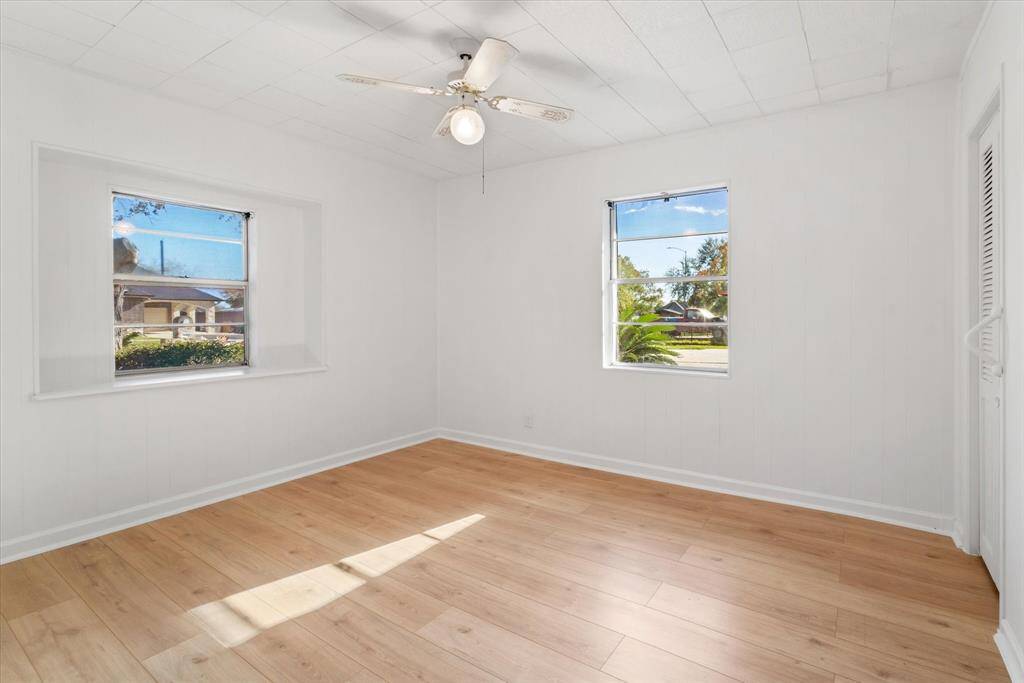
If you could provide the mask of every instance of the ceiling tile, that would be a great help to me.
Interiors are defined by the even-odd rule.
[[[518,48],[519,54],[512,63],[512,69],[507,69],[492,89],[497,92],[507,87],[507,80],[516,78],[513,72],[517,71],[546,90],[564,97],[580,90],[590,90],[604,85],[604,81],[558,41],[543,26],[534,26],[507,37],[509,41]],[[533,99],[537,97],[524,93],[503,92],[506,94]]]
[[[940,65],[928,63],[920,63],[894,69],[889,75],[888,84],[890,88],[899,88],[944,78],[954,74],[949,69]]]
[[[186,79],[179,76],[175,76],[165,81],[155,88],[152,92],[174,99],[198,106],[217,109],[234,100],[233,96]]]
[[[262,20],[261,15],[251,11],[230,0],[204,0],[200,2],[193,0],[151,0],[152,4],[167,12],[204,28],[217,35],[233,38],[243,33]]]
[[[521,3],[527,11],[557,39],[565,45],[569,50],[607,82],[613,82],[636,76],[659,73],[661,69],[650,53],[610,5],[600,0],[564,0],[560,1],[544,0],[525,0]]]
[[[269,55],[280,61],[296,67],[301,67],[320,60],[332,52],[331,48],[271,20],[264,20],[233,40],[233,44]],[[286,7],[293,6],[290,2]]]
[[[809,59],[807,46],[802,35],[794,35],[733,52],[732,56],[738,70],[744,78],[754,78],[787,68],[808,64]]]
[[[454,177],[455,174],[437,167],[396,153],[389,150],[377,148],[367,152],[365,156],[370,159],[388,166],[401,168],[431,178],[439,180]]]
[[[225,44],[225,38],[195,24],[147,3],[140,3],[118,24],[119,28],[151,40],[160,44],[169,46],[197,59]]]
[[[891,2],[869,2],[862,0],[854,2],[835,2],[828,0],[801,0],[801,12],[804,19],[805,31],[812,59],[816,60],[829,58],[845,54],[883,48],[888,44],[892,25],[893,7]]]
[[[758,101],[775,98],[815,89],[815,79],[810,65],[803,65],[793,69],[789,69],[758,77],[747,81],[747,85],[753,97]]]
[[[819,92],[815,89],[786,95],[780,97],[772,98],[758,101],[758,105],[764,114],[769,114],[816,105],[820,103]]]
[[[446,0],[434,6],[435,10],[454,24],[480,40],[489,37],[502,37],[521,30],[536,23],[535,19],[516,3],[511,0]]]
[[[383,31],[388,36],[399,41],[411,50],[435,63],[449,60],[457,57],[455,48],[451,44],[452,40],[459,37],[468,37],[469,34],[432,9],[428,9],[390,26]]]
[[[799,9],[796,0],[763,0],[731,11],[715,15],[714,20],[729,50],[737,50],[803,32]]]
[[[376,29],[381,30],[425,10],[427,6],[417,0],[333,0],[335,4]]]
[[[294,67],[264,54],[260,51],[251,49],[234,40],[206,56],[205,61],[209,62],[235,72],[247,79],[267,83],[278,80],[295,71]]]
[[[229,103],[219,110],[251,122],[266,126],[271,126],[291,118],[288,114],[245,100],[240,99]]]
[[[300,119],[292,118],[275,125],[272,127],[278,130],[282,130],[293,135],[317,142],[326,143],[327,139],[328,129]]]
[[[975,0],[896,0],[894,8],[894,31],[909,23],[914,23],[931,30],[961,26],[975,26],[984,12],[986,3]]]
[[[85,45],[26,25],[12,19],[4,19],[0,24],[0,43],[60,62],[70,64],[83,55],[89,48]]]
[[[318,111],[323,106],[305,98],[273,86],[267,86],[246,96],[244,100],[276,110],[289,115],[303,118]]]
[[[760,115],[761,113],[757,105],[751,102],[705,113],[705,117],[710,121],[712,125],[720,125],[737,121],[754,118]]]
[[[363,66],[363,72],[367,75],[390,79],[430,66],[430,61],[414,52],[384,33],[376,33],[344,49],[337,53]]]
[[[851,53],[829,59],[814,62],[813,66],[817,84],[822,87],[853,80],[857,80],[872,76],[882,75],[886,72],[887,64],[887,52],[882,46],[864,51]]]
[[[753,4],[757,0],[705,0],[704,4],[711,15],[716,15],[732,11],[739,8]]]
[[[678,26],[709,17],[703,3],[699,0],[611,0],[612,6],[637,34],[644,38],[645,34],[652,34],[663,31],[670,32]]]
[[[182,72],[180,76],[210,88],[230,94],[236,97],[241,97],[258,89],[271,82],[265,77],[256,78],[241,74],[208,61],[202,60],[191,65]]]
[[[358,95],[358,91],[351,90],[342,82],[332,76],[323,76],[306,71],[298,71],[281,80],[277,81],[274,85],[279,88],[308,99],[322,105],[337,105],[352,101]]]
[[[112,25],[119,23],[130,10],[136,6],[140,0],[59,0],[59,4]]]
[[[822,102],[831,102],[879,92],[886,90],[887,77],[883,75],[837,84],[819,89]]]
[[[937,66],[944,75],[952,75],[958,71],[967,47],[973,35],[973,29],[961,27],[939,30],[911,39],[893,42],[889,55],[889,69],[903,68],[920,64],[929,64]]]
[[[751,102],[752,98],[746,84],[740,82],[715,87],[687,94],[690,101],[701,113],[720,110]]]
[[[615,140],[609,133],[600,127],[581,112],[576,112],[574,118],[570,121],[559,124],[553,128],[558,136],[568,142],[584,149],[592,149],[614,144]]]
[[[627,2],[614,5],[626,18],[632,29],[654,56],[660,65],[666,69],[686,64],[727,57],[728,51],[712,20],[703,9],[695,18],[690,11],[680,11],[679,18],[687,17],[686,21],[677,21],[667,18],[657,24],[644,21],[635,23],[630,17],[636,12],[636,8],[646,7],[646,3]],[[686,7],[684,3],[663,3],[672,6]],[[645,19],[651,18],[643,14]],[[627,11],[626,8],[635,8]]]
[[[338,50],[374,33],[374,28],[327,0],[305,0],[301,2],[289,2],[271,14],[269,19],[305,37],[333,50]]]
[[[684,92],[690,92],[709,89],[716,86],[740,82],[740,76],[730,56],[699,62],[691,63],[667,70],[668,74]]]
[[[178,73],[197,60],[191,56],[132,33],[119,27],[115,27],[95,46],[109,54],[169,73]]]
[[[587,113],[587,117],[620,142],[625,142],[658,136],[658,130],[608,85],[595,89],[573,93],[570,100],[571,105]]]
[[[615,83],[611,86],[628,102],[663,133],[669,133],[692,127],[690,120],[697,112],[671,79],[665,74],[651,77],[640,77]]]
[[[600,77],[584,64],[542,26],[536,25],[506,37],[520,52],[512,64],[513,69],[507,69],[493,88],[505,88],[507,79],[512,78],[514,70],[518,70],[550,92],[566,96],[575,91],[593,89],[604,84]],[[533,99],[529,94],[514,94],[529,99]]]
[[[111,29],[112,25],[55,3],[41,0],[4,0],[0,5],[0,14],[26,25],[87,45],[94,45]]]
[[[108,54],[97,49],[93,48],[77,61],[74,66],[100,75],[124,84],[142,88],[151,88],[169,78],[170,74]]]
[[[240,5],[248,9],[261,15],[266,16],[285,3],[285,0],[234,0]]]

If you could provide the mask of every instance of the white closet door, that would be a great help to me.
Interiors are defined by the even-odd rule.
[[[978,331],[979,367],[978,371],[980,484],[980,546],[982,557],[997,587],[1001,585],[1002,549],[1003,395],[1003,374],[999,359],[1003,359],[1002,338],[1002,319],[997,319]],[[1002,304],[1001,289],[1002,274],[1000,196],[998,121],[997,117],[979,139],[979,179],[978,312],[979,320],[991,315]]]

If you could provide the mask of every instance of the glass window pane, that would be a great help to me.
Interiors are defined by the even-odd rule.
[[[185,238],[137,232],[121,234],[116,227],[113,234],[114,273],[142,276],[160,276],[241,281],[245,279],[243,250],[240,242],[223,242]]]
[[[240,288],[201,288],[177,285],[114,284],[114,318],[115,368],[118,372],[163,368],[238,365],[245,362],[245,291]]]
[[[244,215],[237,212],[190,206],[133,196],[116,194],[113,197],[113,221],[115,226],[123,231],[144,230],[153,230],[241,241],[243,234]]]
[[[618,242],[618,278],[645,277],[684,277],[708,275],[726,275],[728,264],[728,238],[723,235],[668,238]]]
[[[618,324],[616,328],[616,361],[621,363],[724,372],[728,370],[728,329],[722,327],[707,331],[703,334],[677,335],[673,333],[673,326],[666,324]]]
[[[724,188],[711,191],[668,198],[657,198],[615,203],[616,231],[618,239],[644,237],[660,237],[678,235],[693,235],[728,232],[728,191]]]
[[[616,286],[617,306],[619,322],[649,322],[654,321],[719,323],[728,321],[728,284],[724,281],[710,282],[622,284]]]

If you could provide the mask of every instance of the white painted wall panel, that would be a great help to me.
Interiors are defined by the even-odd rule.
[[[435,185],[432,181],[203,110],[145,95],[4,50],[2,78],[2,288],[0,486],[0,537],[5,545],[65,525],[86,523],[103,514],[120,521],[133,518],[132,506],[158,506],[170,498],[430,429],[435,425]],[[31,142],[97,153],[266,192],[312,198],[323,205],[323,301],[327,372],[41,401],[33,400]],[[294,313],[297,326],[321,302]],[[187,425],[188,441],[172,436]]]
[[[952,163],[954,88],[948,81],[740,124],[493,172],[481,197],[478,177],[442,182],[439,208],[441,427],[538,447],[551,454],[593,455],[645,466],[749,482],[765,496],[778,486],[845,508],[947,529],[952,510],[952,322],[950,318],[952,231],[949,173]],[[731,188],[731,375],[728,379],[601,369],[602,255],[605,199],[698,186],[725,180]],[[528,413],[536,417],[533,429],[523,427]]]

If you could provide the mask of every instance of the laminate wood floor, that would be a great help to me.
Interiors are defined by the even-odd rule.
[[[994,644],[998,597],[979,559],[960,553],[948,538],[880,523],[588,470],[439,439],[5,565],[1,569],[2,682],[45,680],[380,681],[779,681],[790,682],[907,681],[1009,681]]]

